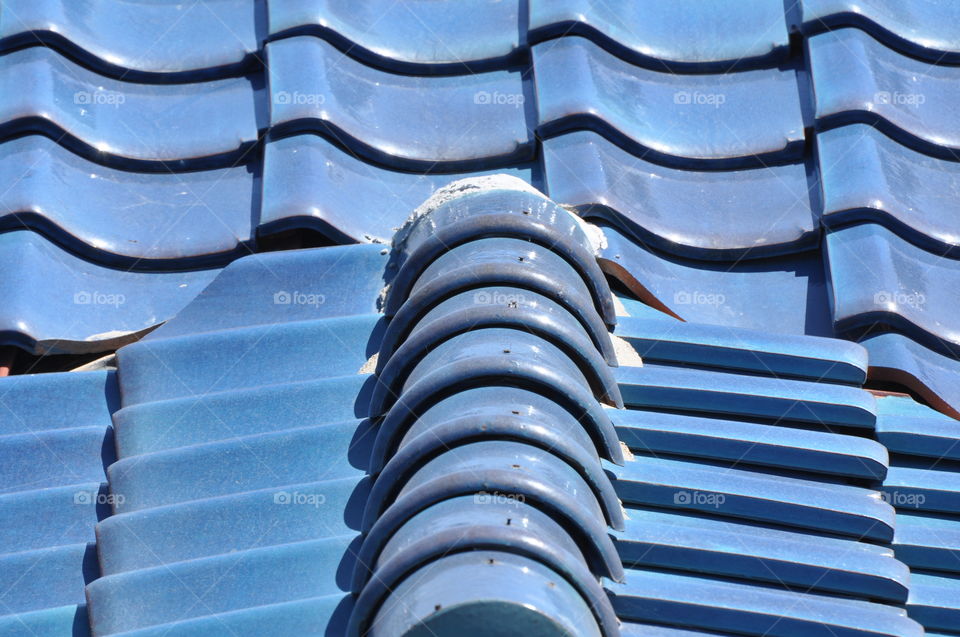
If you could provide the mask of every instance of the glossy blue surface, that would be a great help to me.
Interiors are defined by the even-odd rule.
[[[821,169],[824,200],[824,224],[833,227],[859,222],[873,222],[885,225],[902,237],[937,255],[955,257],[959,255],[960,229],[957,219],[960,214],[955,194],[960,190],[960,164],[928,156],[905,147],[870,126],[855,124],[817,134],[818,159]]]
[[[96,0],[79,4],[70,0],[13,0],[5,4],[0,21],[0,49],[10,49],[43,44],[58,49],[81,63],[92,67],[100,73],[136,81],[168,82],[236,73],[254,65],[253,55],[258,51],[261,34],[257,32],[257,19],[265,4],[264,0],[211,0],[198,7],[189,4],[165,1],[144,3],[133,0]]]
[[[269,4],[269,28],[272,39],[295,34],[313,34],[328,40],[349,55],[370,65],[412,74],[427,74],[433,72],[465,73],[488,66],[503,65],[515,55],[520,44],[523,4],[514,0],[464,0],[453,3],[437,3],[430,0],[412,0],[400,4],[373,0],[287,0]]]
[[[753,0],[731,3],[713,0],[706,2],[694,0],[666,3],[655,0],[643,0],[622,6],[609,4],[599,0],[530,0],[530,38],[534,41],[573,34],[589,37],[621,57],[660,70],[720,71],[754,64],[773,63],[785,55],[788,39],[783,5],[776,0]]]
[[[802,155],[803,124],[795,71],[772,69],[712,76],[678,75],[647,70],[620,60],[582,37],[566,37],[535,45],[532,52],[536,78],[539,133],[547,138],[577,128],[595,129],[636,155],[658,162],[685,168],[707,168],[760,166],[773,160],[797,159]]]
[[[270,66],[270,123],[276,135],[305,131],[318,132],[374,163],[419,171],[441,164],[449,170],[485,168],[530,158],[534,153],[528,102],[529,84],[518,71],[492,71],[464,76],[422,77],[395,74],[373,69],[347,57],[324,40],[306,35],[272,42],[266,48]],[[304,68],[314,69],[310,75],[300,72]],[[462,124],[465,120],[471,123],[466,129]]]
[[[802,163],[766,166],[749,170],[718,172],[680,170],[645,161],[623,150],[592,131],[577,131],[546,140],[542,146],[546,186],[551,197],[560,202],[575,206],[583,218],[603,220],[619,227],[638,241],[678,255],[704,259],[759,258],[807,249],[816,241],[818,226],[818,191],[814,177]]]
[[[816,117],[821,127],[860,122],[874,125],[904,144],[915,147],[925,153],[953,160],[959,159],[960,139],[956,132],[956,113],[954,105],[960,96],[957,80],[960,76],[960,68],[934,65],[892,51],[863,31],[850,28],[821,34],[808,39],[810,69],[816,101]]]

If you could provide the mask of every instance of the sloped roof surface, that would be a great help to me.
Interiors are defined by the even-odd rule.
[[[111,0],[6,0],[0,17],[0,250],[8,265],[0,281],[1,374],[0,419],[0,635],[800,635],[960,635],[960,427],[957,219],[960,16],[952,0],[601,1]],[[115,357],[63,373],[34,373],[49,354],[80,362],[117,351]]]

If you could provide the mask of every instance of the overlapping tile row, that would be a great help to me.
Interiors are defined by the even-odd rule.
[[[957,543],[960,536],[960,484],[958,480],[957,443],[960,428],[957,421],[905,396],[883,396],[878,399],[877,437],[891,452],[891,466],[884,483],[884,499],[897,508],[896,532],[893,544],[897,557],[911,568],[910,593],[907,603],[908,614],[927,628],[927,634],[952,633],[960,626],[960,561],[957,556]]]
[[[104,576],[87,588],[94,635],[342,634],[352,606],[349,586],[369,484],[366,471],[372,439],[365,417],[372,381],[362,367],[378,349],[383,320],[376,307],[389,257],[376,245],[250,255],[231,264],[178,316],[141,341],[117,352],[122,406],[114,415],[118,461],[109,467],[110,489],[116,500],[114,515],[97,526],[98,556]]]
[[[808,33],[807,52],[815,102],[818,157],[822,178],[824,224],[830,231],[823,245],[832,318],[837,334],[862,341],[871,353],[871,378],[905,385],[943,412],[957,416],[960,401],[950,374],[958,367],[957,322],[953,309],[954,283],[960,271],[956,250],[958,230],[954,192],[960,183],[955,124],[956,80],[960,75],[953,52],[956,35],[948,17],[957,11],[953,4],[935,2],[917,6],[885,2],[824,2],[804,4],[804,26]]]
[[[607,409],[621,440],[632,452],[624,466],[607,468],[615,475],[614,486],[625,507],[626,530],[613,534],[626,572],[625,583],[610,586],[611,599],[627,634],[677,634],[700,630],[753,635],[923,635],[923,629],[901,608],[911,591],[910,571],[889,548],[895,531],[894,509],[881,499],[880,484],[887,474],[888,453],[872,436],[876,417],[875,398],[858,387],[866,377],[867,357],[862,347],[845,341],[682,323],[654,311],[626,297],[614,333],[644,359],[643,367],[622,366],[615,372],[627,410]]]
[[[115,374],[106,370],[17,376],[3,379],[0,393],[0,541],[0,635],[90,635],[84,585],[98,577],[94,530],[98,521],[109,514],[111,498],[107,490],[105,469],[113,460],[113,436],[110,415],[117,408],[118,396]]]
[[[5,301],[0,324],[4,344],[15,345],[35,354],[109,351],[136,338],[175,314],[216,275],[216,268],[251,249],[258,220],[260,167],[258,139],[268,122],[260,41],[266,36],[266,2],[227,0],[199,3],[148,3],[113,0],[77,3],[65,0],[9,1],[0,13],[0,79],[4,97],[0,104],[0,175],[5,183],[0,196],[0,242],[8,268],[0,279]]]
[[[619,635],[618,621],[600,579],[622,580],[622,566],[607,527],[624,529],[623,512],[605,467],[623,463],[621,445],[600,401],[613,406],[623,404],[611,365],[618,363],[606,325],[615,321],[611,294],[594,256],[591,241],[578,219],[520,181],[504,177],[494,183],[484,178],[453,183],[424,204],[393,240],[394,277],[385,296],[386,327],[378,356],[369,414],[377,423],[370,468],[373,483],[364,513],[364,535],[352,584],[357,597],[347,635],[400,635],[417,631],[481,630],[472,618],[484,614],[484,630],[545,631],[549,634]]]

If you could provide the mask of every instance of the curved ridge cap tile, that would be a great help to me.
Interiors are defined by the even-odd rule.
[[[579,349],[573,356],[567,347],[561,349],[555,341],[572,335],[555,334],[554,338],[539,334],[536,326],[498,327],[478,326],[439,342],[433,341],[437,331],[421,332],[405,341],[411,348],[401,347],[379,373],[371,398],[370,415],[379,416],[386,412],[395,400],[401,400],[402,388],[416,382],[428,372],[442,367],[460,358],[458,348],[470,348],[472,355],[494,358],[498,355],[510,355],[518,367],[545,366],[558,370],[573,363],[565,372],[569,379],[585,380],[597,397],[619,407],[624,406],[618,385],[611,368],[604,362],[599,353],[586,338],[570,340],[569,345]],[[435,328],[433,324],[424,327]]]
[[[621,317],[614,334],[630,343],[644,360],[700,364],[713,367],[756,372],[766,376],[788,376],[820,382],[833,382],[860,386],[866,380],[867,352],[862,346],[838,339],[796,335],[772,334],[768,332],[665,320],[633,317]]]
[[[616,581],[622,581],[623,568],[606,526],[599,517],[582,506],[583,496],[578,499],[569,487],[565,489],[549,481],[543,481],[534,476],[501,469],[488,469],[483,471],[470,470],[448,474],[421,483],[402,494],[379,516],[366,533],[358,554],[351,589],[359,592],[370,578],[369,566],[374,564],[386,544],[402,525],[414,515],[435,504],[456,497],[491,491],[523,496],[522,502],[539,509],[557,520],[582,548],[592,572]]]
[[[622,367],[615,370],[625,402],[629,406],[702,411],[712,413],[773,418],[779,420],[798,420],[816,424],[861,427],[873,430],[876,419],[875,399],[869,392],[853,387],[805,381],[745,376],[737,374],[650,364],[643,367]]]
[[[365,635],[367,627],[388,596],[392,593],[399,583],[421,568],[429,565],[436,567],[449,555],[486,550],[511,553],[539,562],[561,576],[583,599],[590,608],[595,619],[604,635],[616,634],[618,620],[604,591],[595,577],[579,562],[539,537],[514,526],[474,526],[465,530],[450,529],[433,534],[406,548],[405,552],[394,556],[377,567],[376,575],[359,595],[352,613],[347,635]]]
[[[270,67],[271,125],[277,137],[312,129],[376,163],[417,171],[436,169],[439,163],[446,170],[484,169],[491,165],[531,159],[535,148],[533,135],[529,128],[525,94],[530,91],[519,72],[503,70],[462,76],[422,77],[393,74],[374,69],[347,57],[331,45],[317,38],[302,36],[270,42],[267,46]]]
[[[658,253],[637,243],[614,226],[601,225],[608,246],[601,250],[599,261],[605,272],[622,283],[632,295],[659,311],[688,322],[761,330],[777,334],[803,334],[834,337],[834,332],[827,299],[822,255],[816,251],[763,260],[741,262],[735,265],[686,260]]]
[[[388,260],[386,252],[379,245],[367,244],[251,254],[231,262],[200,295],[173,319],[151,334],[147,340],[154,341],[169,337],[235,328],[378,312],[376,298],[383,286],[383,273]],[[294,294],[303,294],[305,301],[315,300],[319,303],[295,302]]]
[[[648,0],[615,7],[600,0],[532,0],[530,7],[530,39],[535,42],[554,37],[572,34],[590,38],[620,57],[660,70],[687,71],[724,71],[749,65],[770,64],[785,56],[789,41],[783,5],[775,1],[763,0],[729,3],[718,0],[707,2],[692,1],[668,3]]]
[[[480,417],[458,419],[430,429],[400,447],[376,478],[367,502],[364,527],[368,529],[379,514],[393,499],[409,478],[424,465],[446,451],[490,440],[507,440],[528,445],[549,453],[564,461],[577,472],[593,493],[602,508],[608,524],[615,529],[622,530],[624,524],[623,513],[615,491],[592,448],[588,450],[571,443],[564,437],[525,418],[501,416],[495,419]]]
[[[868,349],[871,363],[868,374],[869,379],[898,383],[915,391],[935,409],[955,419],[960,420],[960,391],[957,386],[956,378],[960,371],[960,364],[955,357],[945,356],[926,347],[906,336],[895,333],[881,333],[864,339],[859,342]]]
[[[853,124],[817,134],[818,157],[824,196],[823,224],[832,227],[861,222],[875,222],[885,225],[902,237],[927,250],[940,255],[960,257],[960,204],[948,194],[960,190],[960,164],[924,155],[899,144],[873,127],[863,124]]]
[[[912,245],[882,226],[875,224],[862,224],[832,231],[826,236],[826,247],[832,290],[831,304],[836,328],[843,331],[885,323],[932,348],[952,354],[960,353],[960,323],[953,304],[960,281],[960,261],[943,258]]]
[[[37,354],[50,353],[89,353],[113,350],[137,338],[175,314],[218,274],[218,270],[182,272],[125,272],[98,266],[68,253],[31,231],[15,231],[0,234],[0,257],[4,262],[18,264],[17,275],[0,278],[0,296],[6,300],[0,310],[0,333],[2,340]],[[43,290],[43,304],[37,305],[36,290]]]
[[[802,3],[804,27],[809,31],[848,26],[856,26],[872,33],[888,45],[902,50],[906,53],[931,60],[936,63],[954,64],[960,61],[960,31],[955,27],[960,21],[960,8],[950,0],[936,0],[917,3],[908,3],[885,0],[806,0]]]
[[[819,34],[808,40],[810,67],[816,101],[816,118],[822,128],[854,123],[864,123],[873,125],[900,142],[932,155],[953,160],[960,159],[960,135],[956,132],[957,118],[954,106],[960,97],[960,68],[938,66],[903,56],[889,49],[859,29],[848,28]]]
[[[725,516],[787,525],[799,528],[888,542],[894,537],[895,509],[884,500],[878,491],[841,484],[826,484],[804,479],[739,469],[731,469],[692,462],[644,457],[641,462],[632,462],[613,470],[616,479],[614,485],[622,501],[628,505],[648,505],[711,513],[721,513]]]
[[[536,561],[508,553],[492,551],[479,551],[452,555],[415,572],[398,586],[371,621],[370,637],[394,637],[398,635],[410,635],[417,629],[440,635],[461,634],[467,625],[477,625],[500,634],[511,634],[599,637],[603,634],[593,619],[591,610],[581,595],[554,571]],[[619,629],[615,627],[603,637],[620,637]]]
[[[0,89],[7,97],[0,106],[0,138],[27,132],[37,132],[50,136],[72,151],[96,162],[140,171],[163,172],[234,165],[244,158],[258,139],[257,95],[263,91],[244,77],[181,85],[157,85],[137,84],[105,78],[64,58],[46,47],[31,47],[0,56]]]
[[[436,72],[460,73],[508,63],[519,51],[521,26],[520,3],[497,0],[463,0],[452,3],[437,3],[430,0],[414,0],[389,6],[376,1],[336,0],[291,0],[269,5],[269,29],[272,40],[300,34],[314,34],[326,39],[350,56],[361,59],[367,64],[395,71],[417,74]]]
[[[245,166],[178,174],[167,173],[143,174],[103,167],[71,153],[45,136],[29,135],[0,144],[0,180],[11,185],[0,196],[0,229],[7,230],[29,227],[70,250],[102,263],[140,269],[182,268],[185,261],[193,267],[227,259],[252,241],[251,210],[255,208],[253,175]]]
[[[676,569],[784,585],[797,585],[806,590],[818,590],[900,602],[905,601],[909,592],[910,569],[896,558],[891,549],[847,539],[840,539],[688,515],[630,508],[626,532],[614,534],[618,550],[626,566]]]
[[[790,591],[741,583],[645,570],[629,570],[626,583],[610,586],[613,605],[622,621],[653,621],[664,624],[712,630],[781,637],[814,634],[810,631],[827,630],[829,634],[840,634],[859,637],[923,637],[923,627],[908,617],[902,608],[858,600]]]
[[[71,0],[28,0],[9,2],[0,18],[0,49],[7,50],[42,44],[56,47],[71,57],[105,75],[141,82],[168,82],[233,74],[254,66],[252,59],[260,46],[256,26],[257,13],[262,10],[262,0],[216,0],[204,2],[200,6],[167,2],[147,3],[125,0],[99,0],[87,3],[78,3]]]
[[[616,324],[616,314],[609,286],[594,256],[604,242],[602,233],[518,178],[510,175],[498,174],[455,181],[437,191],[414,211],[395,236],[393,246],[401,266],[391,286],[385,312],[390,316],[403,303],[424,271],[447,252],[473,241],[488,239],[518,239],[530,242],[556,255],[568,264],[580,277],[589,290],[598,310],[609,325]]]
[[[424,314],[412,328],[400,321],[392,321],[387,324],[380,346],[377,373],[381,372],[394,355],[402,351],[426,352],[422,345],[412,346],[409,341],[436,342],[475,328],[492,327],[511,327],[532,330],[562,349],[572,346],[583,353],[589,349],[600,352],[610,367],[616,367],[618,363],[612,341],[607,331],[587,333],[587,329],[595,327],[595,322],[585,326],[564,307],[548,297],[533,291],[506,287],[488,287],[482,292],[486,295],[479,298],[480,292],[459,294],[442,301]],[[571,358],[581,357],[582,353],[571,353]],[[477,301],[488,301],[481,304]]]
[[[885,445],[863,437],[713,418],[634,410],[610,411],[621,441],[635,452],[660,452],[764,466],[794,469],[830,475],[842,475],[882,481],[889,464],[889,456]]]
[[[384,458],[418,415],[443,398],[478,385],[520,387],[539,393],[563,406],[570,412],[578,415],[578,420],[586,420],[590,424],[585,426],[597,446],[598,454],[616,464],[623,464],[623,452],[613,426],[604,410],[586,387],[548,368],[535,365],[527,365],[519,368],[509,357],[498,357],[463,361],[436,369],[405,390],[401,400],[394,403],[380,425],[373,449],[374,456]]]
[[[772,161],[801,159],[804,141],[803,122],[795,72],[775,69],[746,71],[722,75],[701,76],[660,73],[636,67],[609,54],[587,40],[573,36],[542,43],[533,47],[540,135],[547,137],[582,127],[594,129],[624,146],[629,152],[662,164],[683,168],[707,169],[740,168],[766,165]]]
[[[261,236],[289,229],[309,228],[317,230],[338,243],[363,242],[388,242],[414,209],[435,192],[453,180],[504,173],[536,185],[539,180],[536,167],[532,164],[468,173],[444,174],[418,174],[393,170],[367,163],[342,150],[323,137],[313,134],[302,134],[268,142],[265,147],[262,208],[258,230]]]
[[[630,154],[592,131],[574,131],[543,142],[545,177],[550,196],[557,201],[574,206],[583,218],[600,218],[620,227],[638,241],[677,255],[712,260],[751,259],[804,250],[814,244],[819,234],[813,191],[805,167],[801,162],[726,172],[680,170],[651,163]]]

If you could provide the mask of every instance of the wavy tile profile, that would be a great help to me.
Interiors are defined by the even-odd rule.
[[[134,0],[96,0],[80,3],[69,0],[12,0],[5,4],[0,20],[0,49],[8,50],[37,45],[52,46],[101,74],[131,81],[160,82],[181,81],[236,74],[257,66],[255,55],[259,48],[260,36],[257,32],[258,14],[264,10],[265,0],[213,0],[200,3],[153,2],[145,3]]]
[[[521,8],[525,6],[516,0],[467,0],[451,3],[437,3],[430,0],[417,0],[400,3],[383,3],[376,0],[290,0],[269,5],[269,30],[272,39],[304,34],[317,35],[329,41],[347,54],[371,65],[394,71],[414,74],[445,73],[464,73],[509,63],[518,54],[521,43]]]
[[[186,173],[136,173],[100,166],[73,154],[46,137],[30,135],[0,144],[0,180],[11,185],[0,194],[0,229],[30,228],[76,253],[105,264],[141,269],[193,266],[225,260],[252,241],[251,223],[257,211],[252,170],[246,166]]]
[[[587,37],[624,59],[659,70],[713,72],[773,63],[785,56],[789,37],[782,3],[776,0],[751,0],[733,3],[691,1],[666,3],[649,0],[616,5],[597,0],[530,0],[530,41],[537,42],[558,36],[577,35]]]
[[[818,236],[816,188],[813,178],[803,163],[776,165],[749,170],[714,172],[679,170],[658,165],[633,156],[592,131],[577,131],[552,138],[542,143],[545,178],[550,197],[574,207],[586,219],[602,219],[617,226],[640,242],[679,256],[704,259],[751,259],[804,250],[813,245]]]
[[[371,162],[408,170],[475,170],[531,158],[534,152],[532,128],[528,118],[528,84],[519,71],[495,71],[448,77],[423,77],[395,74],[371,68],[350,58],[325,41],[310,35],[273,41],[266,47],[270,65],[271,123],[275,137],[306,131],[319,132]]]
[[[955,105],[960,96],[960,68],[935,65],[908,57],[889,49],[866,33],[857,29],[848,28],[816,35],[808,40],[810,70],[816,102],[816,117],[821,128],[858,122],[874,125],[893,138],[924,153],[952,160],[960,159],[960,136],[957,132],[957,114]]]
[[[957,27],[960,22],[960,7],[950,0],[927,0],[923,2],[900,2],[896,0],[803,0],[802,5],[805,30],[815,32],[827,28],[855,26],[873,34],[888,45],[911,55],[924,58],[935,63],[954,64],[960,61],[960,31]]]
[[[263,200],[259,231],[262,235],[293,228],[309,228],[317,230],[338,243],[387,241],[408,218],[410,212],[442,186],[461,178],[499,173],[510,174],[538,186],[539,168],[534,164],[525,164],[519,167],[464,174],[421,174],[391,170],[367,163],[342,150],[323,137],[310,133],[267,142],[264,159]]]
[[[535,45],[532,50],[536,80],[539,133],[546,137],[581,128],[596,130],[634,154],[655,162],[680,168],[709,169],[756,167],[772,162],[801,158],[804,126],[795,71],[774,69],[756,70],[714,76],[661,73],[630,65],[582,37],[565,37]]]
[[[928,156],[906,148],[869,125],[857,124],[819,133],[817,139],[824,203],[823,223],[834,228],[856,222],[873,222],[885,225],[900,236],[929,251],[942,256],[958,256],[960,243],[960,207],[956,193],[960,192],[960,164]]]
[[[960,282],[960,263],[925,251],[905,241],[882,226],[875,224],[863,224],[833,231],[827,235],[826,246],[832,292],[831,301],[835,326],[840,331],[872,327],[876,324],[886,324],[933,348],[952,353],[960,351],[960,328],[955,311],[956,291]]]
[[[160,273],[119,271],[93,264],[68,253],[31,231],[14,231],[0,234],[0,260],[18,267],[5,269],[0,281],[0,292],[5,300],[0,310],[0,337],[7,344],[15,345],[34,353],[83,353],[108,351],[137,338],[175,314],[216,276],[217,270]]]
[[[106,78],[61,57],[54,50],[44,47],[31,47],[0,56],[0,91],[9,97],[0,104],[0,138],[33,131],[46,134],[72,151],[99,163],[150,172],[164,172],[231,165],[242,159],[258,138],[257,101],[261,92],[249,78],[233,78],[193,84],[159,85],[138,84]]]

